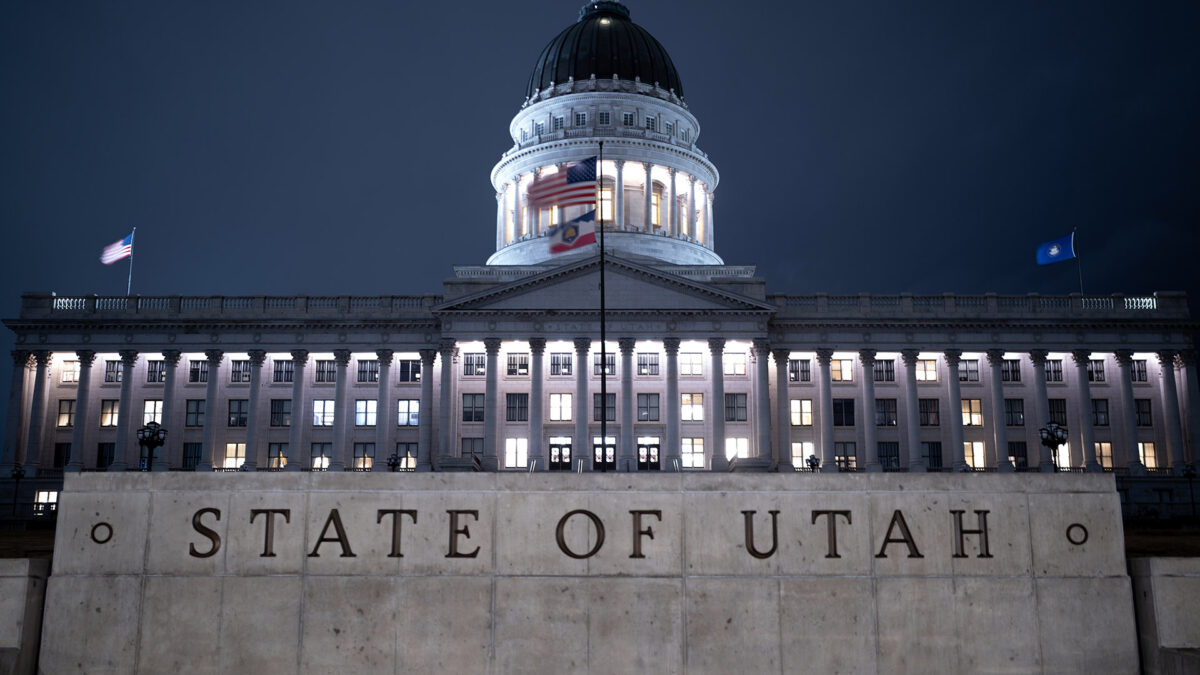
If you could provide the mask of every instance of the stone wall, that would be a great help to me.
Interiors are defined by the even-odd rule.
[[[0,675],[18,675],[33,674],[36,663],[46,581],[49,570],[49,561],[42,559],[0,559]]]
[[[848,672],[881,673],[1030,672],[1135,673],[1138,667],[1130,581],[1125,572],[1119,507],[1111,475],[817,474],[619,474],[161,473],[71,475],[61,498],[53,574],[49,584],[41,661],[45,672],[662,672]]]

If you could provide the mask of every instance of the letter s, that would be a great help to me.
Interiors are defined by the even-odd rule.
[[[193,543],[189,543],[189,554],[194,557],[201,558],[207,558],[213,556],[219,551],[221,544],[221,538],[217,532],[204,525],[201,521],[202,514],[210,513],[214,514],[217,521],[222,517],[219,509],[209,507],[198,510],[193,516],[192,521],[193,528],[200,534],[210,540],[211,546],[209,550],[203,553],[198,551]]]

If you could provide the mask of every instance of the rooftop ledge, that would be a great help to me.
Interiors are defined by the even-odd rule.
[[[980,295],[958,295],[951,293],[936,295],[916,295],[909,293],[894,295],[859,294],[855,295],[767,295],[767,301],[780,307],[775,319],[804,318],[816,314],[824,317],[931,318],[967,318],[1018,317],[1047,319],[1086,318],[1190,319],[1186,296],[1184,292],[1159,292],[1151,295],[1133,296],[1118,294],[1107,296],[1093,296],[1074,293],[1064,296],[1046,296],[1035,293],[1023,295],[1002,295],[991,293]]]

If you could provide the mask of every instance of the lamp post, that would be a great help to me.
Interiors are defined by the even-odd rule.
[[[807,464],[811,472],[815,473],[819,471],[821,462],[821,460],[814,455],[810,455],[806,460],[806,464]]]
[[[140,445],[143,449],[143,453],[144,457],[140,467],[142,471],[150,471],[153,464],[155,449],[163,445],[167,434],[167,430],[162,428],[157,422],[151,421],[136,431],[136,435]]]
[[[1053,422],[1049,422],[1046,426],[1039,429],[1042,444],[1051,450],[1054,470],[1058,472],[1058,448],[1068,440],[1068,430],[1065,426],[1061,426]]]
[[[393,472],[397,472],[401,463],[400,457],[395,452],[387,458],[386,463],[389,471]]]
[[[14,480],[13,496],[12,515],[15,517],[17,513],[20,480],[25,476],[25,471],[22,465],[15,465],[11,471],[11,476]]]

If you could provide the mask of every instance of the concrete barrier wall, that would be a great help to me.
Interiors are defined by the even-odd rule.
[[[1119,504],[1110,475],[804,474],[198,474],[70,475],[62,496],[41,656],[45,672],[338,672],[728,672],[898,673],[1023,672],[1135,673],[1138,667],[1130,583],[1125,571]]]
[[[1192,558],[1133,558],[1130,562],[1141,649],[1142,664],[1145,675],[1163,675],[1200,672],[1200,567],[1200,560]]]
[[[0,561],[0,674],[30,674],[34,672],[37,656],[44,598],[50,561],[42,559],[13,559]]]

